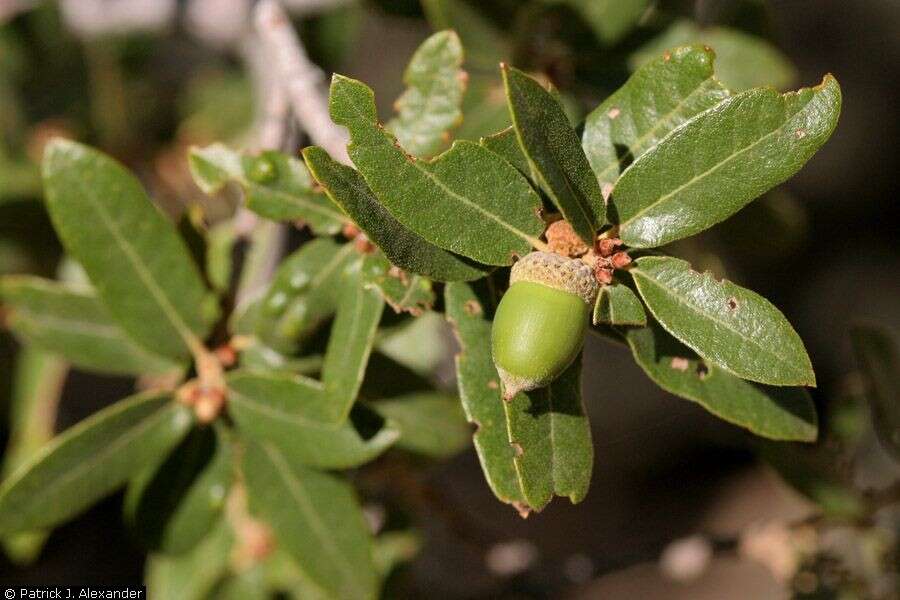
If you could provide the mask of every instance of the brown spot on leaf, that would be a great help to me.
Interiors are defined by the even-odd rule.
[[[673,357],[670,364],[671,368],[684,372],[689,368],[689,360],[684,357]]]
[[[487,388],[494,390],[499,389],[499,383],[495,380],[490,380],[487,384]]]
[[[707,377],[709,373],[709,369],[703,362],[699,362],[696,368],[696,373],[699,379],[703,380]]]
[[[664,61],[668,62],[670,61],[672,56],[670,52],[668,51],[667,51],[663,53]]]
[[[736,310],[738,307],[738,303],[736,299],[737,298],[732,297],[727,300],[727,302],[728,308],[732,311]]]
[[[612,120],[616,119],[621,113],[621,111],[619,108],[613,107],[607,113],[608,118]]]
[[[797,129],[795,132],[795,136],[797,140],[802,139],[806,136],[806,132],[805,130],[801,128],[802,129]]]
[[[515,457],[518,458],[522,457],[524,453],[524,451],[521,445],[517,442],[509,442],[512,447],[514,451]]]

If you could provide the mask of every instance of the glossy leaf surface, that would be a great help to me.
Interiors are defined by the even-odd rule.
[[[753,292],[727,281],[717,281],[711,274],[694,272],[686,261],[669,257],[647,256],[636,260],[630,272],[646,305],[665,329],[704,358],[745,379],[775,385],[815,385],[815,376],[802,341],[781,312],[764,298]]]
[[[328,238],[319,238],[305,244],[282,261],[261,301],[255,327],[256,335],[266,343],[283,352],[296,351],[335,313],[342,287],[342,274],[354,253],[352,244],[340,245]]]
[[[771,439],[789,441],[815,441],[817,434],[817,421],[815,408],[809,395],[803,388],[767,386],[743,380],[720,368],[701,359],[691,350],[676,340],[656,323],[652,322],[648,327],[624,329],[622,333],[630,347],[637,363],[654,382],[668,392],[695,402],[719,418],[749,430],[757,435]]]
[[[751,201],[796,173],[830,136],[836,125],[841,105],[841,89],[833,77],[827,75],[821,85],[782,95],[769,88],[754,89],[727,99],[673,131],[663,142],[646,152],[627,169],[615,185],[613,198],[622,241],[633,247],[655,247],[695,234],[729,217]]]
[[[610,96],[587,116],[582,139],[584,150],[601,186],[608,194],[623,169],[655,146],[673,129],[728,97],[728,92],[714,77],[713,70],[714,52],[701,47],[685,47],[673,50],[665,56],[660,55],[636,71],[623,86]]]

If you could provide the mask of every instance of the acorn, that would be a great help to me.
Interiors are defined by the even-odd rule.
[[[598,294],[598,284],[590,267],[582,261],[547,252],[533,252],[515,263],[511,271],[509,288],[501,300],[495,314],[492,330],[492,349],[494,361],[502,382],[504,399],[509,400],[519,392],[532,390],[547,385],[560,375],[575,359],[582,348],[589,321],[591,308]]]

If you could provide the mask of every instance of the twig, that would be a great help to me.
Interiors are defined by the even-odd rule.
[[[176,0],[60,0],[60,9],[66,25],[75,33],[82,37],[95,37],[106,34],[120,34],[132,31],[149,31],[161,29],[169,24],[175,15],[176,7]]]
[[[282,0],[285,7],[292,14],[298,16],[308,16],[344,6],[349,5],[356,0]]]
[[[276,0],[261,0],[255,8],[254,18],[255,28],[284,87],[290,105],[299,123],[315,144],[322,146],[335,159],[348,164],[349,160],[346,152],[347,136],[344,130],[333,124],[329,115],[324,73],[309,60],[302,44],[283,9]]]

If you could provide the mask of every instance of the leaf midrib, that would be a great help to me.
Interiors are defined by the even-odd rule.
[[[636,150],[645,142],[654,136],[665,125],[669,125],[674,118],[678,116],[689,100],[693,99],[694,95],[703,90],[709,89],[708,83],[718,83],[711,77],[707,77],[677,103],[675,107],[658,120],[651,128],[628,145],[628,150],[635,161],[638,157],[634,156]],[[620,167],[625,160],[617,157],[614,161],[610,161],[607,165],[597,176],[598,180],[606,176],[611,169]],[[648,147],[641,154],[645,153],[652,147]]]
[[[518,229],[482,207],[447,187],[437,176],[425,169],[416,160],[407,163],[431,181],[446,194],[494,221],[521,239],[527,242],[534,247],[539,246],[539,240]],[[348,146],[348,150],[358,147],[366,147],[376,149],[383,147],[387,148],[393,153],[398,151],[392,144],[388,143],[362,145],[352,140]],[[357,120],[362,122],[365,127],[371,127],[368,119],[358,106],[353,103],[352,108],[357,115]],[[432,165],[447,153],[439,155],[434,161],[426,163]],[[474,142],[472,146],[479,147]],[[452,151],[453,147],[448,152]]]
[[[645,280],[665,292],[670,292],[670,297],[675,299],[678,303],[688,308],[693,312],[701,316],[721,325],[726,329],[732,332],[742,339],[747,341],[761,350],[763,354],[769,354],[775,358],[781,363],[788,366],[790,371],[797,375],[806,376],[802,371],[796,371],[792,366],[792,362],[764,346],[751,337],[746,336],[740,331],[734,328],[728,323],[717,318],[713,315],[704,312],[693,304],[683,299],[672,290],[651,277],[646,273],[637,268],[630,270],[632,274],[640,276]],[[665,323],[658,316],[652,305],[648,303],[648,306],[661,325],[665,327]],[[681,340],[699,354],[701,353],[695,346]],[[732,371],[721,365],[718,365],[724,369]]]
[[[263,449],[284,482],[290,494],[294,498],[320,542],[320,547],[326,550],[331,556],[331,562],[336,565],[345,576],[345,585],[349,583],[351,587],[360,593],[359,598],[367,596],[365,588],[355,579],[353,567],[328,534],[327,526],[322,523],[305,487],[302,483],[291,471],[281,453],[274,450],[267,445],[262,445]]]
[[[711,175],[717,170],[746,152],[750,151],[771,137],[782,132],[791,121],[807,107],[811,99],[793,113],[785,117],[784,121],[780,126],[761,137],[752,143],[729,155],[705,171],[694,176],[690,180],[661,196],[641,209],[625,221],[619,223],[620,231],[650,210],[667,201],[687,188]],[[784,97],[779,98],[784,102]]]
[[[190,351],[202,347],[202,343],[183,319],[153,278],[140,256],[121,234],[115,221],[111,219],[102,203],[97,199],[86,185],[84,179],[76,178],[77,183],[83,190],[83,195],[94,208],[117,243],[122,249],[128,261],[132,263],[136,273],[171,323]],[[151,210],[156,210],[152,205]]]
[[[173,405],[162,405],[154,412],[146,416],[139,425],[129,428],[111,443],[106,445],[60,477],[42,487],[41,496],[49,496],[53,494],[54,490],[65,486],[72,480],[80,477],[82,473],[93,468],[97,464],[103,461],[108,455],[113,454],[125,445],[168,416]],[[47,447],[46,451],[35,456],[30,462],[26,463],[29,467],[37,464],[63,444],[59,443]],[[9,489],[14,489],[15,484],[22,480],[29,473],[31,468],[20,467],[21,476],[14,479],[11,483]],[[71,439],[87,431],[94,423],[84,422],[83,429],[66,439]],[[122,407],[122,412],[134,405]],[[108,419],[114,417],[107,414]]]

